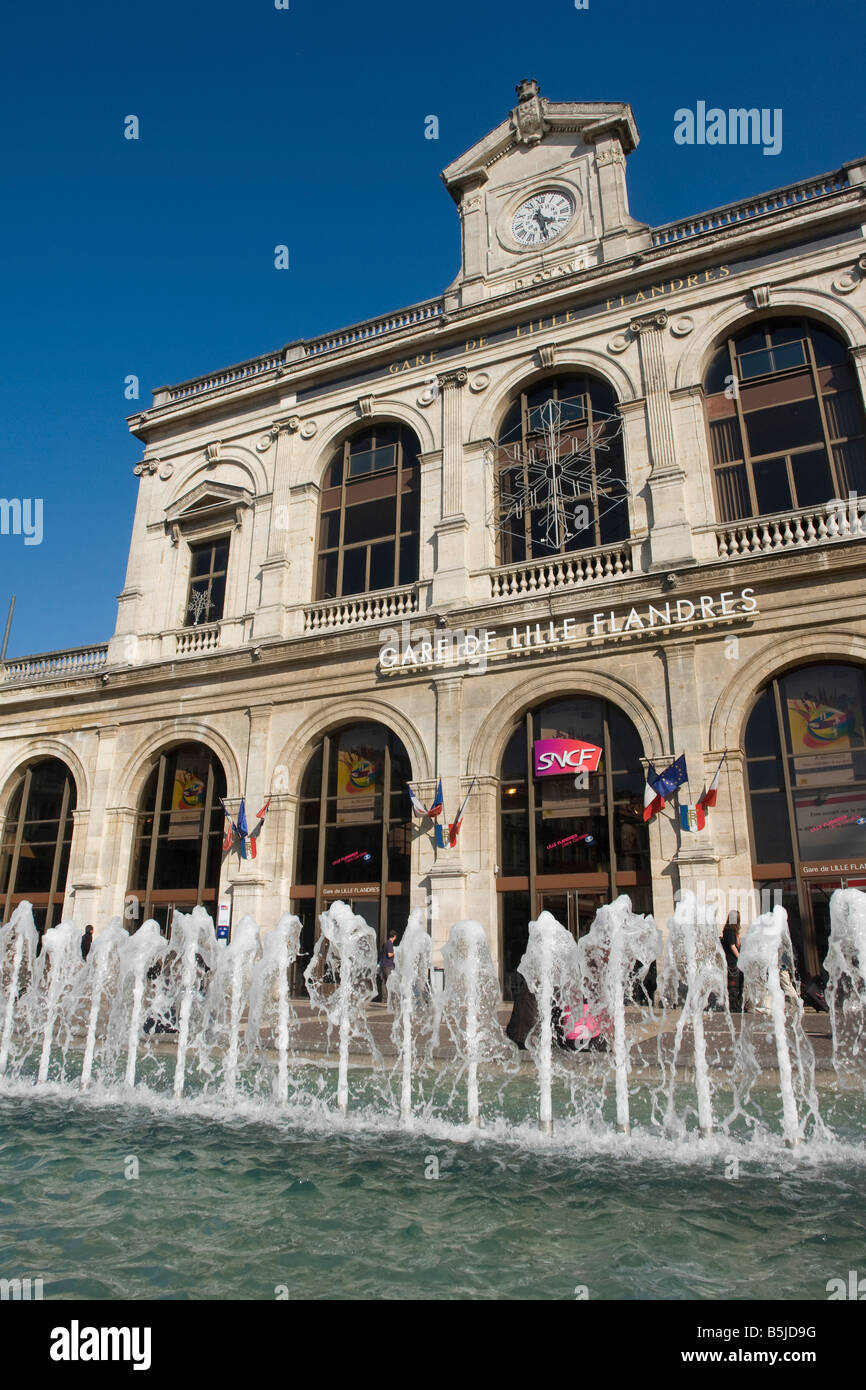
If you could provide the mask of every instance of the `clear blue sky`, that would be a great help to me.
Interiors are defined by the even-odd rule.
[[[265,0],[150,0],[146,5],[46,2],[6,8],[0,66],[3,212],[0,228],[2,292],[2,496],[44,498],[44,540],[26,548],[21,537],[0,536],[0,628],[13,589],[17,602],[10,656],[108,639],[123,578],[142,447],[127,432],[123,378],[138,374],[146,407],[152,389],[439,293],[457,272],[459,222],[438,171],[506,117],[519,79],[536,76],[544,95],[557,100],[628,100],[635,112],[642,143],[628,163],[632,215],[653,225],[834,168],[866,151],[862,65],[863,11],[861,3],[747,0],[704,6],[595,0],[579,12],[571,0],[447,0],[415,5],[398,0],[292,0],[288,12]],[[783,149],[765,157],[759,147],[683,147],[673,144],[674,110],[706,104],[783,108]],[[273,247],[290,246],[291,270],[274,270]],[[141,118],[138,142],[122,138],[127,114]],[[440,140],[424,139],[424,117],[439,117]]]

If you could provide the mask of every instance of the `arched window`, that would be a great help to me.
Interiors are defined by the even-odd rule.
[[[199,903],[216,917],[225,819],[220,799],[226,795],[226,778],[218,757],[204,745],[191,742],[161,752],[144,787],[137,817],[129,894],[138,900],[139,922],[153,916],[164,928],[169,927],[174,907],[187,911]]]
[[[547,378],[523,390],[507,412],[497,440],[498,503],[497,528],[501,538],[500,560],[505,565],[627,540],[629,527],[621,422],[613,390],[605,381],[583,374]]]
[[[408,916],[412,818],[407,786],[412,776],[410,761],[403,743],[392,731],[376,722],[349,725],[324,736],[313,752],[302,778],[298,819],[292,909],[303,921],[302,952],[312,952],[318,915],[335,897],[344,899],[373,926],[381,943],[392,926],[401,934]]]
[[[841,886],[866,886],[866,680],[862,668],[841,663],[800,666],[773,680],[758,696],[747,723],[745,741],[754,881],[765,895],[764,910],[773,905],[775,892],[791,918],[792,938],[800,956],[800,968],[810,975],[817,974],[827,952],[829,893]]]
[[[651,879],[648,829],[642,818],[644,779],[641,758],[643,751],[639,735],[627,715],[609,702],[582,694],[549,702],[522,715],[505,749],[500,768],[500,874],[497,884],[501,897],[503,984],[507,993],[514,985],[511,977],[526,946],[529,921],[547,908],[578,937],[588,930],[598,906],[627,891],[637,912],[651,911]],[[603,749],[598,772],[585,774],[585,786],[577,787],[573,768],[535,775],[535,746],[540,740],[579,739]]]
[[[846,502],[850,493],[866,494],[866,453],[864,449],[864,417],[857,385],[844,343],[830,331],[804,318],[776,318],[751,325],[718,347],[704,379],[706,410],[719,520],[730,521],[822,505],[837,497]]]
[[[317,598],[337,598],[414,583],[419,574],[420,446],[415,434],[398,424],[377,424],[341,443],[328,469],[322,494],[317,563]]]
[[[73,827],[73,811],[76,805],[76,788],[71,772],[65,764],[54,758],[31,763],[20,773],[10,801],[0,852],[0,919],[7,920],[16,905],[24,899],[32,902],[37,927],[50,927],[60,921],[65,893]]]

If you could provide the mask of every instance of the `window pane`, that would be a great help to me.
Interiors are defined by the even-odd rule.
[[[820,412],[816,401],[812,399],[748,413],[745,418],[751,452],[753,456],[768,454],[802,446],[812,442],[820,442],[823,436]]]
[[[396,524],[396,497],[391,497],[346,508],[344,528],[344,543],[348,544],[393,535]]]
[[[759,515],[764,515],[789,509],[793,507],[788,480],[785,458],[758,462],[753,465]]]
[[[193,577],[206,575],[210,572],[212,547],[208,544],[191,547],[191,568],[190,572]]]
[[[371,590],[376,590],[391,587],[395,581],[394,571],[395,561],[395,541],[388,541],[375,544],[370,547],[370,573],[369,586]]]
[[[212,559],[212,567],[215,572],[224,572],[227,568],[229,545],[228,539],[215,542],[213,546]]]
[[[799,454],[792,456],[791,462],[796,494],[796,504],[801,507],[809,506],[829,501],[834,494],[833,482],[826,451],[822,448],[805,454]]]
[[[320,538],[319,543],[321,549],[329,549],[338,545],[339,541],[339,531],[340,515],[339,511],[323,512],[320,525]]]
[[[317,590],[319,597],[323,599],[336,597],[338,560],[338,555],[334,553],[320,558]]]
[[[400,545],[400,558],[399,585],[414,583],[418,576],[419,545],[417,535],[412,535],[401,540]]]
[[[727,383],[726,378],[732,374],[728,346],[726,342],[717,352],[713,358],[705,377],[704,388],[706,394],[714,394],[723,392]]]
[[[846,443],[833,445],[833,451],[841,493],[844,499],[850,491],[866,496],[866,452],[863,440],[856,440]]]
[[[754,862],[761,863],[791,862],[792,857],[787,806],[784,792],[754,793],[751,803],[755,839],[754,852]]]
[[[364,592],[366,585],[366,572],[367,546],[362,548],[345,551],[343,559],[343,572],[342,595],[347,596]]]
[[[721,521],[732,521],[747,517],[751,514],[752,509],[749,497],[747,474],[745,464],[739,464],[732,467],[717,469],[716,476]]]
[[[418,490],[401,495],[401,532],[417,529],[419,523],[420,495]]]
[[[214,622],[223,617],[226,581],[225,574],[214,577],[211,585],[210,602],[208,609],[208,621]]]
[[[817,366],[822,366],[839,364],[847,361],[847,348],[835,336],[811,325],[810,334]]]

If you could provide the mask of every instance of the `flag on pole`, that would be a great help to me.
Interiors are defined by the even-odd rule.
[[[437,848],[444,849],[450,847],[449,842],[448,830],[445,826],[437,822],[434,828],[435,832],[435,843]]]
[[[257,820],[263,820],[269,808],[272,797],[269,795],[264,805],[257,813]]]
[[[222,846],[222,852],[227,853],[231,850],[236,832],[236,828],[224,801],[221,800],[226,820],[228,824]]]
[[[271,797],[268,797],[267,801],[257,814],[257,823],[250,833],[249,838],[251,849],[251,857],[256,858],[256,841],[260,833],[263,826],[264,820],[270,805]]]
[[[424,807],[417,794],[407,782],[408,791],[412,807],[414,813],[420,817],[424,817],[428,816],[428,812]]]
[[[456,846],[457,840],[462,823],[465,810],[467,804],[472,790],[477,779],[474,776],[472,782],[460,807],[454,823],[449,826],[449,844],[452,849]]]
[[[442,813],[444,806],[444,801],[441,776],[438,781],[436,793],[432,804],[426,814],[431,818],[435,818]]]
[[[694,807],[684,805],[679,807],[680,826],[683,831],[699,831],[703,829],[706,823],[704,809],[699,801]]]
[[[644,798],[643,821],[648,821],[664,808],[667,798],[680,786],[688,780],[686,767],[685,756],[681,756],[674,760],[664,772],[657,774],[652,764],[648,765]]]
[[[717,769],[709,787],[702,794],[698,799],[697,806],[706,810],[715,807],[716,803],[721,770],[726,759],[727,753],[725,752],[720,761]]]
[[[251,851],[248,837],[249,833],[246,817],[245,800],[242,796],[240,804],[236,826],[240,844],[240,853],[242,858],[255,858],[255,846],[253,843]]]

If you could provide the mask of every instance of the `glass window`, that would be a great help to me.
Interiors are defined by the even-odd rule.
[[[498,528],[502,563],[514,563],[531,558],[571,552],[619,542],[629,536],[628,503],[621,425],[615,394],[606,382],[581,374],[548,378],[524,390],[508,411],[499,432],[496,459],[498,475]]]
[[[54,925],[60,919],[65,890],[76,800],[75,784],[69,769],[60,760],[50,759],[32,764],[18,775],[17,785],[12,794],[0,851],[0,918],[7,919],[18,902],[26,898],[32,901],[38,927]]]
[[[190,583],[185,618],[185,626],[196,626],[217,621],[222,618],[224,611],[225,589],[229,547],[228,537],[190,545]]]
[[[327,489],[322,498],[317,575],[318,599],[346,597],[415,582],[418,576],[420,495],[419,442],[412,432],[395,424],[378,424],[351,437],[342,444],[327,473]]]
[[[864,416],[845,344],[834,334],[804,318],[767,320],[749,327],[719,347],[706,370],[704,388],[710,447],[719,519],[725,521],[821,506],[835,498],[866,491],[866,461]],[[733,360],[740,389],[732,393],[725,368]]]

